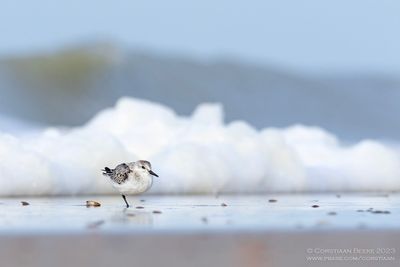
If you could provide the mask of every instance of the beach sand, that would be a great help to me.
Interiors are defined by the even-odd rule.
[[[400,193],[362,193],[358,194],[287,194],[199,196],[165,196],[147,195],[127,198],[133,207],[126,209],[121,196],[93,196],[38,198],[0,198],[0,250],[1,266],[122,266],[129,262],[131,266],[266,266],[266,262],[273,266],[319,266],[327,264],[333,266],[398,266],[400,262]],[[101,207],[86,207],[87,199],[100,202]]]

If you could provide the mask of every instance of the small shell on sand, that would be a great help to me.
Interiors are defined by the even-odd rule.
[[[86,206],[89,207],[100,207],[101,205],[100,203],[95,201],[89,200],[87,201],[86,202]]]
[[[22,206],[26,206],[30,205],[30,203],[25,201],[21,201]]]

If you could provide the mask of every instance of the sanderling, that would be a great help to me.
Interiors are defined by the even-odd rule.
[[[113,169],[106,167],[102,170],[104,175],[109,177],[113,187],[117,189],[121,193],[124,200],[128,209],[129,205],[126,199],[126,194],[131,194],[133,195],[140,194],[146,191],[151,188],[153,180],[153,176],[159,177],[158,175],[152,171],[150,162],[143,160],[138,161],[129,163],[124,163],[120,164]]]

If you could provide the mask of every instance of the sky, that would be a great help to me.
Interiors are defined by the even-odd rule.
[[[90,0],[38,0],[32,1],[10,0],[0,0],[0,55],[7,55],[54,49],[70,44],[93,40],[111,40],[124,47],[146,49],[164,53],[182,54],[200,58],[231,57],[249,61],[275,65],[312,72],[377,71],[381,72],[400,73],[400,1],[379,0],[281,0],[277,1],[257,0],[210,0],[194,1],[180,0],[112,1]]]

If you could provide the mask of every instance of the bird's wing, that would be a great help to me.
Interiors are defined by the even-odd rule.
[[[114,173],[111,178],[113,181],[119,184],[123,183],[128,179],[128,175],[131,171],[128,165],[124,163],[123,163],[119,165],[114,169]]]

